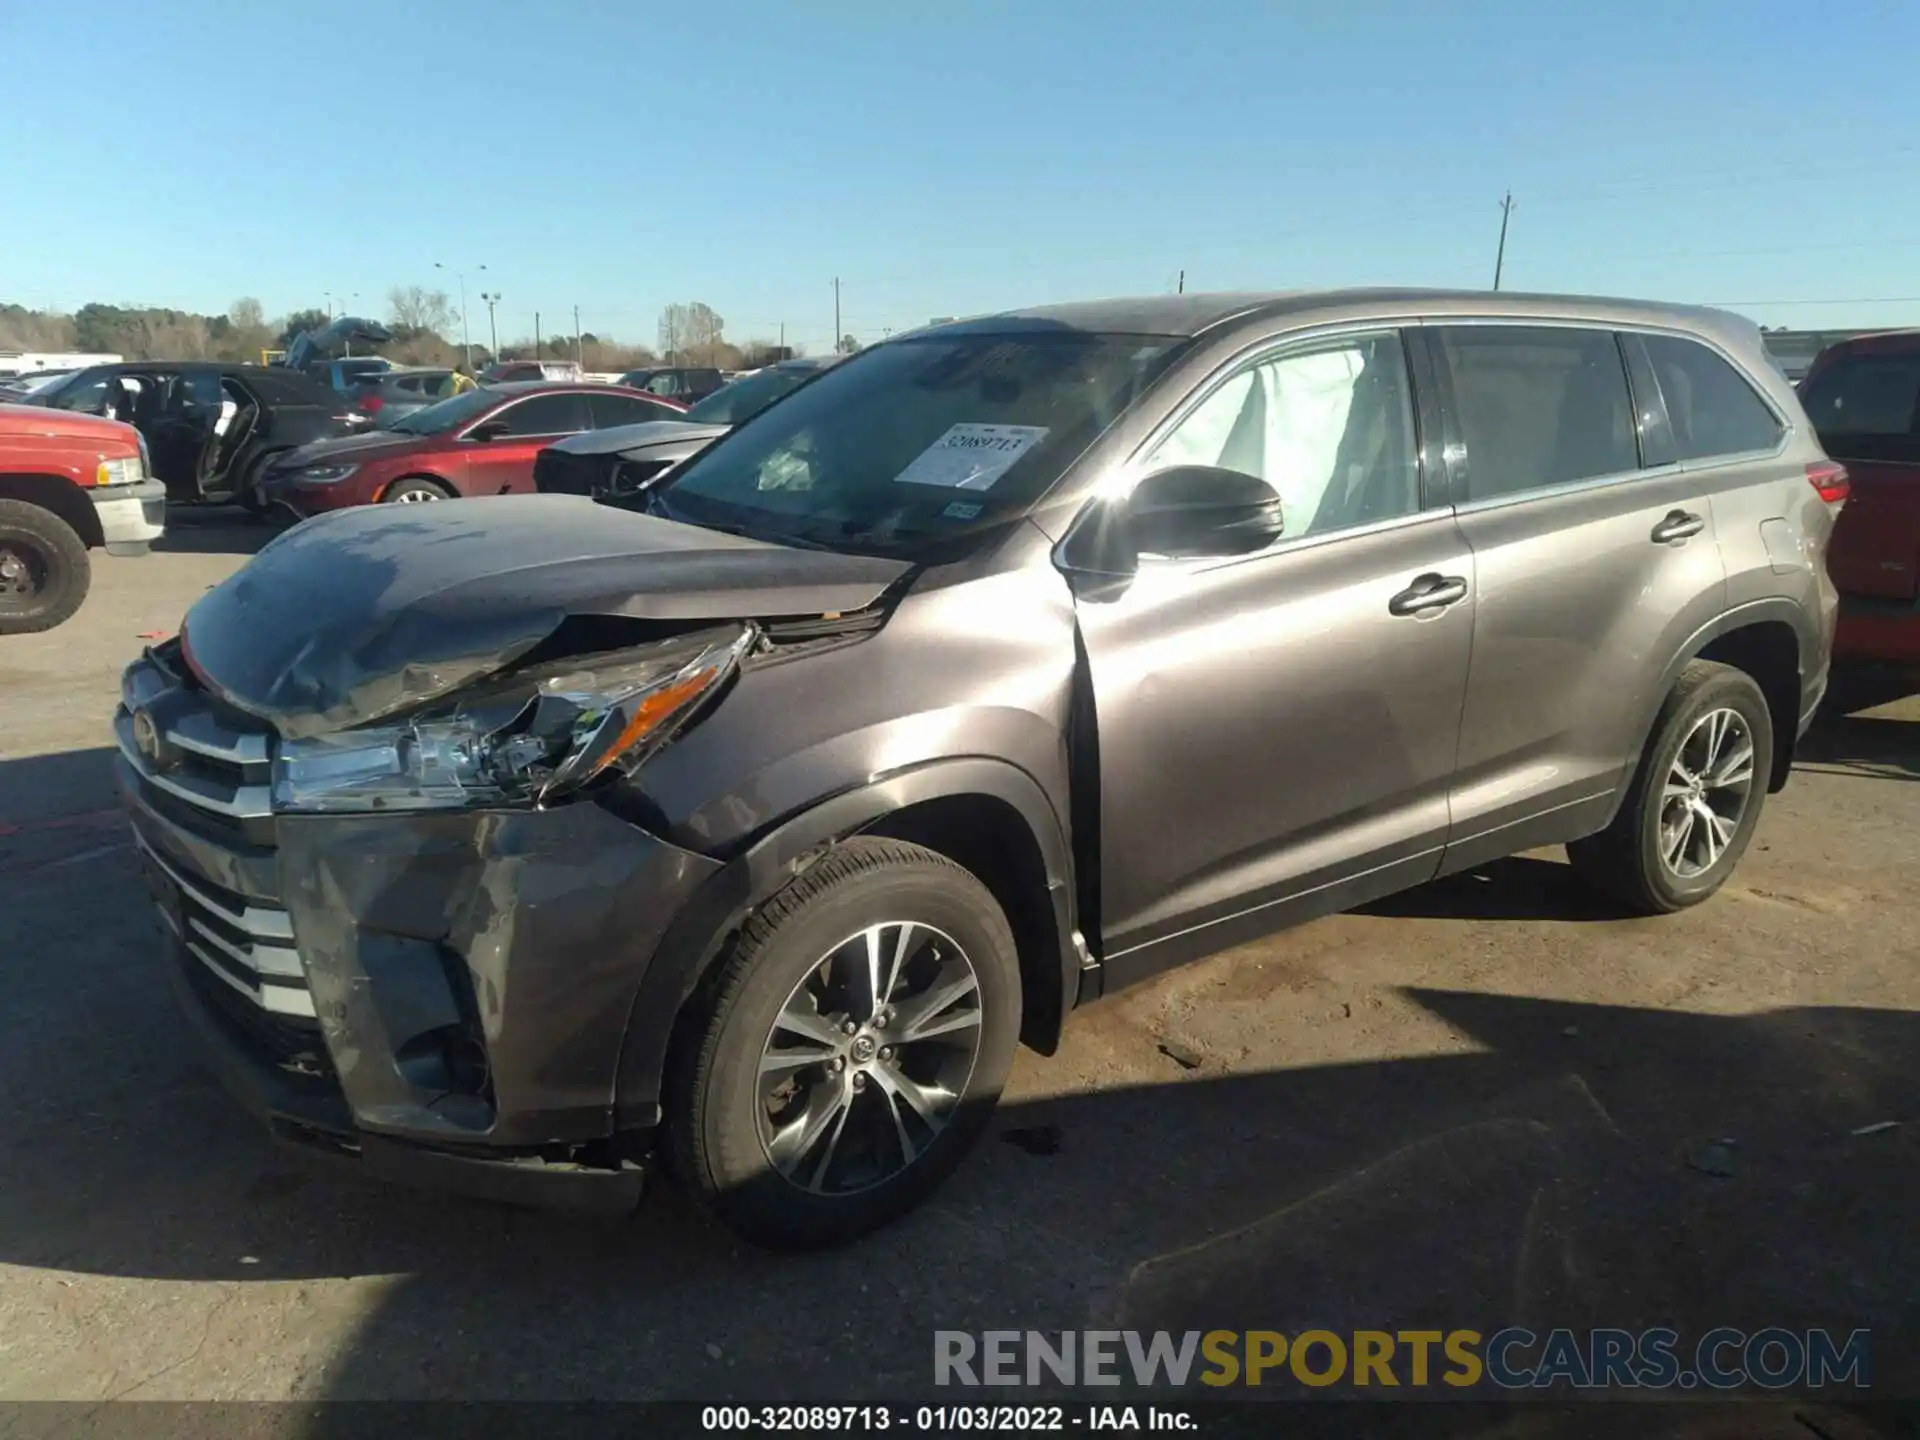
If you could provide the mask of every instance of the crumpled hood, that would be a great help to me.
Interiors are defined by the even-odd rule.
[[[649,421],[581,433],[556,443],[553,448],[575,456],[620,453],[662,443],[692,440],[710,440],[726,433],[731,426],[680,421]]]
[[[673,623],[810,616],[864,609],[911,568],[905,561],[797,549],[709,531],[568,496],[540,495],[449,501],[431,505],[358,507],[324,514],[288,530],[191,608],[182,629],[195,670],[222,696],[294,737],[325,733],[393,715],[456,690],[513,663],[573,615],[622,616]]]

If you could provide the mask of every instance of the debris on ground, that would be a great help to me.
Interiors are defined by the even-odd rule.
[[[1849,1133],[1853,1137],[1864,1137],[1884,1132],[1900,1126],[1901,1122],[1897,1118],[1873,1123],[1856,1128]]]
[[[1173,1038],[1162,1038],[1157,1046],[1160,1052],[1186,1069],[1197,1069],[1205,1062],[1202,1053],[1194,1046],[1184,1041]]]

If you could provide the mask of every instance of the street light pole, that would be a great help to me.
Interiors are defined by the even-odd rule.
[[[461,313],[463,350],[466,368],[470,372],[472,368],[471,346],[469,336],[467,305],[464,286],[464,272],[448,266],[441,262],[434,262],[437,269],[448,270],[456,275],[459,288]],[[483,272],[488,268],[482,264],[476,267],[478,271]]]
[[[497,338],[497,328],[495,322],[495,307],[503,297],[499,292],[483,292],[480,297],[487,306],[489,311],[490,352],[495,360],[499,358]]]

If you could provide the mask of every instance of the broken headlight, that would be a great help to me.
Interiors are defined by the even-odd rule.
[[[524,673],[403,721],[280,743],[273,766],[273,801],[276,811],[357,812],[539,804],[562,797],[612,769],[628,773],[667,741],[695,710],[735,669],[756,633],[749,625],[736,627]]]

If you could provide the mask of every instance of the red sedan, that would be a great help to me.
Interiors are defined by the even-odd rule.
[[[313,443],[285,453],[262,479],[262,495],[304,517],[327,510],[378,502],[405,503],[536,491],[532,468],[537,452],[562,438],[588,430],[682,417],[684,407],[668,399],[617,386],[531,382],[480,387],[425,407],[381,432]]]

